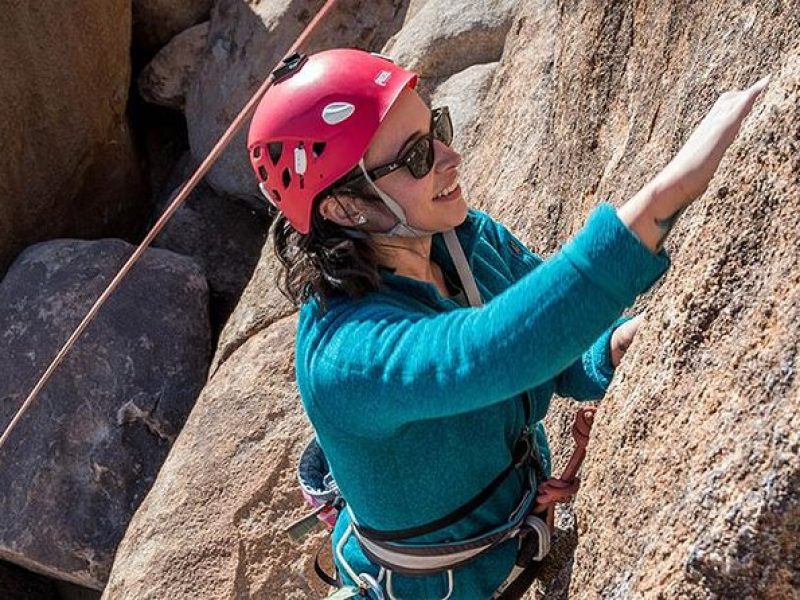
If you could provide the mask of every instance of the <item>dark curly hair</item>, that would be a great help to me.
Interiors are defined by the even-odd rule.
[[[301,234],[294,229],[283,214],[279,213],[273,222],[271,234],[275,253],[282,267],[276,278],[279,289],[296,307],[312,297],[318,298],[324,310],[326,300],[342,295],[352,298],[359,298],[378,288],[380,281],[376,251],[370,237],[352,237],[337,223],[323,218],[318,209],[322,200],[329,196],[348,195],[370,203],[380,203],[379,199],[362,178],[354,179],[351,172],[316,196],[312,204],[311,226],[308,234]]]

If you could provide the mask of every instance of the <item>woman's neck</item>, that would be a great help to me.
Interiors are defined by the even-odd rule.
[[[375,238],[374,240],[380,264],[392,269],[398,274],[431,283],[446,291],[441,271],[435,263],[431,260],[430,255],[432,240],[431,235],[426,237],[414,238],[395,237],[389,238]]]

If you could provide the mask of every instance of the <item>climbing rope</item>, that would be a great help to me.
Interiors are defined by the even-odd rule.
[[[593,406],[578,410],[572,429],[572,434],[575,441],[576,447],[560,478],[551,478],[537,486],[536,506],[533,511],[534,514],[540,514],[546,510],[548,525],[552,531],[554,527],[554,519],[555,503],[566,502],[572,499],[578,491],[580,482],[577,478],[577,474],[586,454],[586,449],[597,409]]]
[[[15,427],[80,336],[93,319],[97,313],[150,244],[216,161],[220,155],[254,110],[260,100],[275,80],[270,74],[250,99],[191,177],[187,181],[178,194],[101,295],[52,361],[14,416],[0,439],[0,450]],[[337,1],[327,0],[325,5],[306,27],[285,55],[290,57],[305,42],[320,21]],[[272,71],[279,69],[280,63]]]

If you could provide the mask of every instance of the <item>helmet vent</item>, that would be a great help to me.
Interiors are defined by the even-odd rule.
[[[258,159],[261,155],[261,148],[260,146],[256,146],[253,150],[253,157],[254,159]]]
[[[263,182],[267,181],[268,175],[266,168],[262,165],[258,165],[258,172],[260,177]]]
[[[312,153],[315,158],[319,158],[325,150],[326,144],[325,142],[315,142],[312,146]]]
[[[282,154],[283,146],[282,142],[271,142],[267,144],[267,146],[269,155],[273,165],[277,165],[278,161],[279,161]]]
[[[271,192],[271,196],[274,200],[276,204],[281,202],[281,197],[277,189],[273,189]]]
[[[288,168],[285,168],[282,174],[282,179],[284,187],[284,188],[288,188],[291,182],[291,174]]]

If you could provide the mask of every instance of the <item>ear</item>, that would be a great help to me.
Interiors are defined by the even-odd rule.
[[[321,201],[319,207],[319,212],[324,219],[334,222],[343,227],[354,227],[365,224],[364,218],[360,207],[352,197],[345,195],[340,195],[336,196],[328,196]]]

